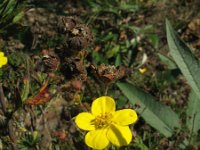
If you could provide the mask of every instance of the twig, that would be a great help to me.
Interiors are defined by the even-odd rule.
[[[16,143],[16,140],[13,129],[13,121],[11,120],[9,120],[8,124],[8,128],[9,136],[12,142],[12,145],[14,150],[18,150]]]
[[[104,84],[105,88],[104,91],[104,95],[107,95],[109,87],[109,84]]]
[[[3,90],[2,83],[0,83],[0,101],[4,115],[5,115],[7,111],[6,108],[7,108],[4,94]]]

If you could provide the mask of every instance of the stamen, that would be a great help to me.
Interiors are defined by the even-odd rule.
[[[95,128],[98,129],[107,127],[112,123],[112,119],[113,115],[110,113],[104,113],[106,114],[102,114],[96,117],[91,123],[91,124],[95,125]]]

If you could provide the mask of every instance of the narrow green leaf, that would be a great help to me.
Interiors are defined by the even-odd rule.
[[[168,65],[168,68],[171,69],[177,69],[177,66],[175,62],[168,57],[160,53],[158,53],[158,57],[159,57],[161,61],[167,65]]]
[[[17,23],[21,18],[22,20],[23,15],[24,17],[24,12],[22,11],[20,12],[14,17],[12,21],[13,23]]]
[[[5,13],[6,15],[6,9],[8,5],[8,3],[11,1],[7,0],[3,0],[3,1],[0,5],[0,18],[2,18]]]
[[[180,126],[179,122],[179,118],[177,114],[169,107],[155,100],[155,98],[151,95],[137,88],[133,85],[129,83],[125,83],[119,82],[117,85],[123,93],[129,100],[133,105],[136,104],[140,106],[141,107],[137,110],[138,112],[143,118],[147,123],[156,129],[161,133],[167,137],[169,137],[172,135],[175,128],[179,128]]]
[[[198,96],[200,99],[200,77],[199,79],[200,71],[200,62],[193,54],[189,48],[179,37],[172,27],[169,21],[167,19],[166,21],[167,39],[170,51],[170,52],[176,63],[187,80],[194,91]]]
[[[3,14],[3,17],[11,15],[11,14],[13,11],[17,3],[17,1],[15,0],[9,0],[7,5]]]
[[[115,65],[116,67],[121,65],[122,63],[122,59],[120,54],[119,53],[116,57],[115,61]]]
[[[197,134],[199,129],[200,129],[200,100],[194,92],[195,91],[192,91],[189,96],[189,100],[187,110],[187,123],[186,121],[187,126],[189,129],[191,133],[196,134]]]
[[[134,147],[141,150],[149,150],[149,148],[143,143],[143,139],[139,136],[137,136],[136,138],[135,136],[134,143]]]
[[[128,12],[135,12],[140,8],[136,5],[128,4],[123,3],[125,4],[121,4],[119,7],[120,10]]]
[[[30,90],[29,92],[30,86],[30,82],[28,78],[25,78],[24,81],[24,83],[21,95],[22,102],[26,102],[25,101],[28,97]]]

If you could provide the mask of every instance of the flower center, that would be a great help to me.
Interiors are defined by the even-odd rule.
[[[99,115],[92,121],[92,123],[94,126],[95,124],[95,128],[98,129],[108,127],[112,122],[112,118],[114,116],[110,113],[107,113]]]

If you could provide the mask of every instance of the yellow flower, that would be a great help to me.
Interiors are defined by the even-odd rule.
[[[0,68],[4,65],[6,65],[8,60],[7,61],[7,57],[5,57],[3,52],[0,52]]]
[[[94,149],[103,149],[107,147],[110,142],[114,145],[118,146],[122,146],[127,145],[131,142],[132,138],[132,134],[130,129],[128,125],[136,122],[138,118],[136,113],[134,110],[130,109],[126,109],[115,111],[115,109],[116,105],[114,100],[110,97],[106,96],[102,96],[93,101],[91,108],[91,113],[87,112],[83,112],[77,115],[75,121],[75,122],[80,129],[88,131],[90,131],[86,134],[85,139],[85,143],[90,147]]]

